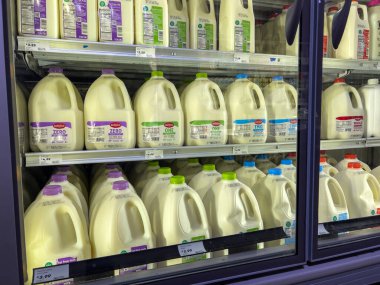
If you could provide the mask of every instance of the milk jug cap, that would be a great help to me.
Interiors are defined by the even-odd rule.
[[[295,153],[289,153],[287,157],[290,158],[296,158],[297,156],[297,154]]]
[[[153,167],[155,167],[159,166],[159,162],[157,161],[149,161],[148,164],[148,166]]]
[[[361,169],[362,167],[362,166],[360,162],[352,162],[348,163],[348,168],[351,169]]]
[[[177,185],[184,184],[185,182],[185,177],[183,176],[174,176],[170,178],[170,184]]]
[[[368,8],[369,7],[379,6],[380,4],[380,0],[373,0],[367,3]]]
[[[236,79],[248,79],[248,75],[246,74],[238,74],[237,76],[236,74]]]
[[[206,73],[197,73],[196,76],[197,79],[202,78],[208,78],[208,74]]]
[[[158,174],[171,174],[171,168],[169,167],[162,167],[158,169]]]
[[[291,5],[289,4],[287,4],[283,6],[283,10],[288,10],[289,9]]]
[[[49,68],[49,73],[63,73],[63,69],[59,67],[53,67]]]
[[[202,169],[205,171],[214,171],[215,169],[215,164],[204,164]]]
[[[117,181],[112,184],[112,189],[115,190],[120,191],[127,190],[129,186],[129,185],[128,181],[122,180],[124,181]]]
[[[345,154],[344,157],[344,159],[357,159],[357,155],[355,154]]]
[[[119,171],[110,171],[107,176],[109,178],[118,178],[122,177],[122,173]]]
[[[254,161],[244,161],[244,167],[251,168],[255,167],[256,165]]]
[[[281,164],[284,165],[292,165],[292,160],[286,159],[285,160],[281,160]]]
[[[234,157],[232,156],[224,156],[223,159],[227,161],[233,161],[234,159]]]
[[[272,81],[283,81],[284,80],[283,76],[274,76],[273,78],[272,76]]]
[[[161,71],[152,71],[151,76],[154,77],[163,77],[164,75],[165,74]]]
[[[102,69],[102,75],[114,75],[115,73],[113,69]]]
[[[189,158],[188,161],[188,163],[199,163],[199,159],[197,158]]]
[[[336,84],[337,83],[345,83],[346,82],[345,78],[339,78],[335,79],[334,83]]]
[[[375,85],[379,84],[379,79],[369,79],[368,81],[368,85]],[[380,3],[380,0],[379,1]]]
[[[44,196],[55,196],[60,194],[61,192],[62,194],[62,187],[58,185],[48,185],[43,188],[42,192]]]
[[[320,157],[320,163],[326,163],[327,162],[327,158],[325,157]]]
[[[63,182],[67,181],[67,175],[65,174],[53,174],[51,178],[51,181],[56,183]]]
[[[333,6],[328,9],[328,13],[337,12],[339,10],[337,6]]]
[[[229,181],[236,180],[236,176],[237,177],[235,172],[225,172],[223,173],[222,174],[222,180],[224,180]]]
[[[115,169],[119,166],[115,164],[107,164],[106,163],[105,168],[109,170],[111,169]]]
[[[274,169],[269,169],[268,172],[269,175],[281,176],[282,174],[282,169],[278,168],[272,168]]]
[[[258,156],[257,154],[257,159],[267,159],[270,157],[266,154],[259,154]]]
[[[319,171],[321,174],[323,171],[323,166],[320,166]]]

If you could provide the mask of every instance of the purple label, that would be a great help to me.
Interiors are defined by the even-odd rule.
[[[31,122],[30,125],[33,128],[37,128],[52,127],[56,129],[72,128],[72,126],[70,122]]]
[[[34,0],[34,21],[35,33],[36,35],[47,36],[47,29],[46,24],[47,26],[46,17],[47,19],[46,6],[46,0]]]
[[[62,10],[63,16],[64,35],[62,36],[65,38],[88,39],[88,25],[87,4],[87,0],[69,0],[63,2]]]
[[[127,122],[123,121],[88,121],[87,124],[88,126],[93,127],[109,126],[113,128],[118,128],[123,127],[127,128]]]
[[[139,246],[133,247],[131,248],[131,252],[136,252],[140,251],[147,250],[147,246],[145,245],[141,246]]]
[[[57,265],[70,263],[72,262],[76,262],[77,260],[77,258],[75,257],[64,257],[66,258],[61,258],[57,259]]]
[[[110,1],[109,3],[109,7],[111,10],[111,14],[112,34],[112,40],[115,41],[122,41],[122,28],[123,30],[122,23],[121,3],[116,1]]]
[[[141,266],[137,266],[129,268],[120,269],[119,272],[120,275],[125,275],[131,273],[137,272],[145,270],[147,270],[147,265],[139,265]],[[131,252],[135,252],[147,250],[148,249],[147,245],[143,245],[141,246],[131,247]]]
[[[87,0],[73,0],[74,6],[75,4],[76,28],[76,37],[79,39],[87,39],[88,37],[87,14]]]

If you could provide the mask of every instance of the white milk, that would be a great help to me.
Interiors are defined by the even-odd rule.
[[[283,159],[285,160],[282,160],[280,165],[276,168],[282,169],[282,175],[290,180],[295,183],[297,182],[297,169],[293,164],[292,160],[288,159]]]
[[[121,148],[125,149],[134,147],[136,142],[135,127],[135,114],[131,105],[131,100],[127,90],[123,82],[116,77],[113,70],[103,69],[102,74],[90,87],[86,95],[84,103],[85,137],[86,150],[113,149]]]
[[[368,85],[361,87],[359,91],[364,108],[365,112],[364,123],[364,137],[380,137],[380,129],[378,125],[380,121],[380,87],[378,79],[368,79]]]
[[[233,172],[242,166],[234,160],[236,159],[232,156],[225,156],[224,155],[223,160],[218,161],[216,164],[216,168],[219,173],[229,172]]]
[[[83,195],[86,201],[88,201],[88,193],[86,184],[85,184],[80,177],[75,174],[74,174],[70,168],[70,166],[60,166],[62,167],[58,167],[54,174],[62,174],[67,175],[67,177],[68,181],[72,184],[77,188],[78,188]]]
[[[243,167],[240,168],[236,170],[237,179],[241,182],[246,185],[252,189],[255,184],[259,181],[266,176],[264,173],[257,168],[255,162],[251,161],[245,161]]]
[[[247,75],[243,74],[236,75],[236,81],[230,85],[228,87],[224,97],[228,115],[228,131],[229,143],[235,144],[265,143],[267,138],[267,114],[264,96],[259,86],[249,80]]]
[[[42,190],[43,194],[41,198],[35,201],[28,209],[25,214],[24,225],[25,223],[25,243],[27,260],[28,280],[31,282],[33,274],[33,268],[38,268],[78,261],[91,258],[91,249],[86,227],[85,228],[86,221],[82,212],[77,210],[69,198],[65,197],[62,193],[62,188],[59,186],[47,186]]]
[[[335,51],[332,44],[332,24],[334,16],[339,10],[340,9],[336,6],[333,6],[328,9],[327,16],[328,35],[328,49],[327,56],[331,58],[335,57]]]
[[[202,200],[211,189],[213,185],[214,185],[221,180],[221,174],[215,170],[215,165],[213,164],[206,164],[204,165],[203,166],[202,171],[195,175],[191,180],[189,184],[189,188],[190,187],[196,191],[199,195]]]
[[[380,214],[380,184],[374,176],[362,170],[360,162],[350,162],[347,169],[342,171],[333,177],[339,182],[339,183],[343,190],[347,203],[350,218],[352,219],[365,217]]]
[[[346,84],[344,78],[339,78],[335,80],[334,84],[325,90],[322,97],[322,114],[321,135],[322,139],[349,139],[362,138],[364,133],[364,110],[361,98],[357,90],[353,87]]]
[[[149,161],[148,163],[148,167],[143,171],[136,182],[134,186],[135,186],[136,193],[141,197],[141,193],[147,183],[149,179],[155,176],[159,168],[160,168],[159,163],[158,161]]]
[[[153,1],[149,0],[135,0],[135,32],[136,44],[140,44],[159,46],[163,46],[167,47],[169,43],[168,16],[168,4],[166,0],[157,0]]]
[[[190,46],[192,49],[209,50],[217,50],[217,25],[215,13],[214,0],[187,0],[188,5],[190,22]]]
[[[267,174],[269,169],[273,168],[277,167],[276,166],[273,162],[269,160],[269,156],[266,154],[259,154],[261,155],[257,155],[256,160],[256,167],[264,173]]]
[[[199,159],[195,158],[189,158],[188,161],[188,163],[183,167],[179,169],[178,168],[177,174],[181,176],[184,176],[186,180],[186,183],[189,183],[193,177],[197,174],[202,171],[202,166],[199,162]]]
[[[227,140],[227,112],[223,95],[218,85],[208,79],[206,73],[199,73],[196,75],[197,79],[187,86],[181,97],[181,101],[185,115],[186,145],[191,146],[226,144]]]
[[[18,84],[17,83],[15,88],[16,94],[16,107],[17,125],[18,129],[17,129],[19,148],[20,152],[23,153],[27,152],[29,149],[29,140],[28,121],[28,117],[27,102],[24,94],[22,90]]]
[[[264,88],[264,95],[268,117],[268,142],[285,142],[296,141],[297,135],[297,128],[298,122],[297,118],[298,96],[297,90],[291,85],[285,82],[284,81],[282,76],[274,76],[271,83]]]
[[[244,1],[240,1],[220,0],[219,25],[219,50],[224,51],[247,52],[255,53],[255,18],[252,4],[252,0],[248,0],[247,9],[244,5]]]
[[[79,101],[75,89],[69,79],[64,76],[61,68],[50,68],[49,75],[42,79],[34,88],[30,96],[28,105],[29,117],[30,146],[32,151],[52,152],[57,151],[67,151],[82,150],[84,145],[83,124],[83,103]]]
[[[170,180],[170,184],[166,191],[162,191],[156,197],[149,212],[153,231],[156,237],[156,243],[157,247],[179,244],[207,239],[211,237],[205,209],[201,199],[195,191],[185,184],[185,178],[182,176],[173,176]],[[158,265],[162,267],[189,262],[210,257],[210,254],[204,254],[200,255],[192,256],[179,259],[174,259],[162,262]]]
[[[134,0],[98,0],[98,15],[99,37],[100,42],[110,42],[128,44],[134,44]]]
[[[169,18],[169,47],[178,48],[189,48],[190,40],[189,28],[190,24],[188,9],[186,0],[168,0]]]
[[[371,171],[371,175],[372,173],[373,177],[374,175],[380,184],[380,166],[376,168]]]
[[[370,54],[369,58],[372,60],[380,60],[380,2],[377,0],[373,0],[368,3],[367,2],[368,9],[370,29]]]
[[[98,17],[97,0],[83,0],[79,1],[71,0],[59,0],[60,6],[60,31],[62,39],[80,40],[97,41],[98,39]]]
[[[136,113],[137,143],[139,148],[140,147],[182,146],[184,141],[184,117],[178,93],[174,85],[163,77],[163,73],[159,71],[152,71],[152,77],[141,86],[137,92],[134,99],[134,106]]]
[[[367,7],[368,6],[359,4],[358,7],[358,18],[359,16],[358,25],[358,50],[357,59],[362,60],[367,60],[369,59],[370,51],[370,44],[371,40],[370,35],[370,26],[368,16],[368,12]]]
[[[59,39],[59,5],[58,0],[39,1],[29,0],[17,0],[18,31],[19,35],[26,36],[45,37]]]
[[[222,174],[222,180],[215,184],[206,195],[203,200],[207,214],[208,220],[211,227],[213,238],[263,230],[263,221],[260,212],[259,206],[254,195],[249,187],[237,180],[236,173],[232,172],[226,172]],[[228,255],[229,251],[228,249],[224,250],[222,255]],[[215,253],[214,256],[220,255],[222,253]]]
[[[339,171],[334,167],[327,162],[327,158],[325,157],[321,157],[320,160],[320,166],[322,167],[322,171],[326,174],[332,177],[334,177]]]
[[[344,157],[344,159],[337,164],[335,165],[336,169],[340,172],[348,168],[348,164],[351,162],[358,162],[362,165],[362,169],[369,173],[371,172],[371,168],[366,164],[358,159],[358,156],[355,154],[345,154]]]

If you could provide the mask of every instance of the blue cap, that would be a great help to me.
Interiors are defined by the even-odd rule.
[[[274,175],[278,176],[282,175],[282,169],[278,168],[272,168],[274,169],[269,169],[268,172],[269,175]]]
[[[267,159],[270,157],[266,154],[259,154],[259,156],[258,154],[256,158],[259,159]]]
[[[323,172],[323,166],[320,166],[320,173]]]
[[[271,78],[273,79],[271,80],[276,81],[283,81],[284,80],[283,76],[275,76]]]
[[[244,167],[248,167],[251,168],[256,166],[255,162],[253,161],[244,161]]]
[[[237,76],[236,74],[236,79],[247,79],[248,77],[248,75],[246,74],[238,74]]]
[[[229,161],[233,161],[234,159],[234,157],[232,156],[224,156],[223,159]]]
[[[286,159],[285,160],[281,160],[281,164],[284,165],[292,165],[292,160]]]

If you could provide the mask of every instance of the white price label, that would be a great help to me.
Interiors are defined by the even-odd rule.
[[[318,224],[318,236],[324,235],[328,235],[329,233],[326,229],[323,224]]]
[[[26,41],[25,42],[25,51],[48,51],[49,49],[49,44],[44,42],[41,42],[37,40],[28,40]]]
[[[145,159],[149,160],[162,159],[164,157],[163,150],[146,150],[145,155]]]
[[[235,53],[234,56],[234,62],[237,63],[249,63],[250,61],[250,54],[248,53]]]
[[[68,279],[69,277],[69,267],[68,263],[63,265],[35,269],[33,273],[33,284],[39,284],[57,280]]]
[[[200,242],[196,242],[187,244],[178,245],[178,250],[181,257],[189,256],[199,254],[206,253],[203,242],[201,240]]]
[[[39,165],[49,165],[60,164],[62,161],[62,155],[56,154],[50,154],[48,155],[40,155],[39,158]]]
[[[136,56],[139,57],[150,58],[154,58],[155,56],[155,48],[145,47],[136,47]]]
[[[241,145],[237,146],[234,146],[233,149],[233,154],[236,155],[247,155],[248,153],[248,145]]]

